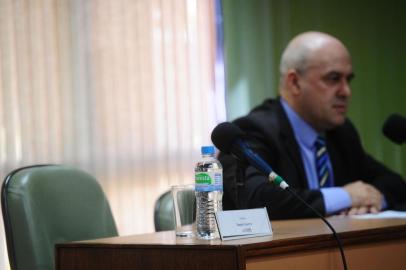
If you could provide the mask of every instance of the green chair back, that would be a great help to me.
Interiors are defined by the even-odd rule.
[[[54,254],[55,244],[65,242],[117,236],[117,229],[106,197],[96,179],[87,173],[71,167],[59,165],[36,165],[18,169],[10,173],[3,182],[1,198],[2,202],[2,210],[5,228],[8,253],[12,269],[17,270],[54,269]]]
[[[155,204],[154,211],[154,222],[156,232],[161,231],[174,230],[175,226],[174,219],[174,205],[171,192],[170,190],[161,195],[157,200]]]

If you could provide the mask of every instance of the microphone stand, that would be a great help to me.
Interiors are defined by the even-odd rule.
[[[237,163],[236,168],[235,182],[235,186],[234,199],[237,209],[244,209],[244,207],[239,199],[239,194],[241,193],[241,189],[243,189],[245,185],[245,172],[248,165],[248,163],[239,159],[236,159]]]

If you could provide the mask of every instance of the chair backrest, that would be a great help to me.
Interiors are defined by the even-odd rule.
[[[117,236],[117,229],[106,197],[96,179],[87,173],[71,167],[59,165],[36,165],[18,169],[10,173],[3,182],[1,194],[3,216],[5,228],[8,253],[12,270],[54,269],[54,254],[55,244],[64,242]]]
[[[175,230],[175,220],[174,205],[173,196],[170,190],[162,194],[157,200],[155,204],[154,211],[154,221],[155,229],[158,233],[158,231]],[[186,214],[193,212],[193,216],[188,215],[182,216],[181,214],[180,219],[183,220],[195,220],[196,216],[196,212],[195,195],[194,189],[190,189],[177,193],[177,201],[179,209],[189,209],[186,211],[182,211]]]
[[[154,222],[156,232],[161,231],[172,230],[175,228],[174,219],[174,205],[171,192],[170,190],[162,194],[157,200],[155,204],[154,211]]]

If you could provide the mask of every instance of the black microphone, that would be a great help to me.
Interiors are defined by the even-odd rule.
[[[211,139],[213,143],[220,151],[225,153],[234,155],[237,159],[241,160],[246,161],[260,171],[267,175],[268,175],[269,181],[274,183],[281,187],[283,190],[290,186],[285,182],[283,178],[276,174],[272,169],[270,165],[266,162],[248,146],[244,139],[246,137],[243,131],[237,126],[233,124],[228,122],[224,122],[215,127],[211,135]]]
[[[331,230],[338,244],[343,264],[345,270],[347,269],[347,265],[345,256],[341,241],[332,225],[314,208],[300,197],[296,192],[292,190],[284,180],[272,170],[271,166],[265,162],[262,158],[251,149],[245,141],[246,135],[239,127],[234,124],[228,122],[224,122],[216,126],[213,130],[211,135],[211,139],[214,145],[221,151],[227,154],[231,154],[240,160],[247,162],[268,176],[269,181],[279,185],[282,189],[286,190],[313,211]]]
[[[399,144],[403,144],[406,140],[406,118],[398,114],[391,114],[386,120],[383,126],[382,130],[384,135],[393,142]]]

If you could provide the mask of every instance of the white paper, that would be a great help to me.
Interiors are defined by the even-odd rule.
[[[351,218],[360,219],[378,219],[397,218],[406,218],[406,211],[400,211],[386,210],[388,211],[383,211],[376,214],[371,214],[355,215],[351,216]]]

